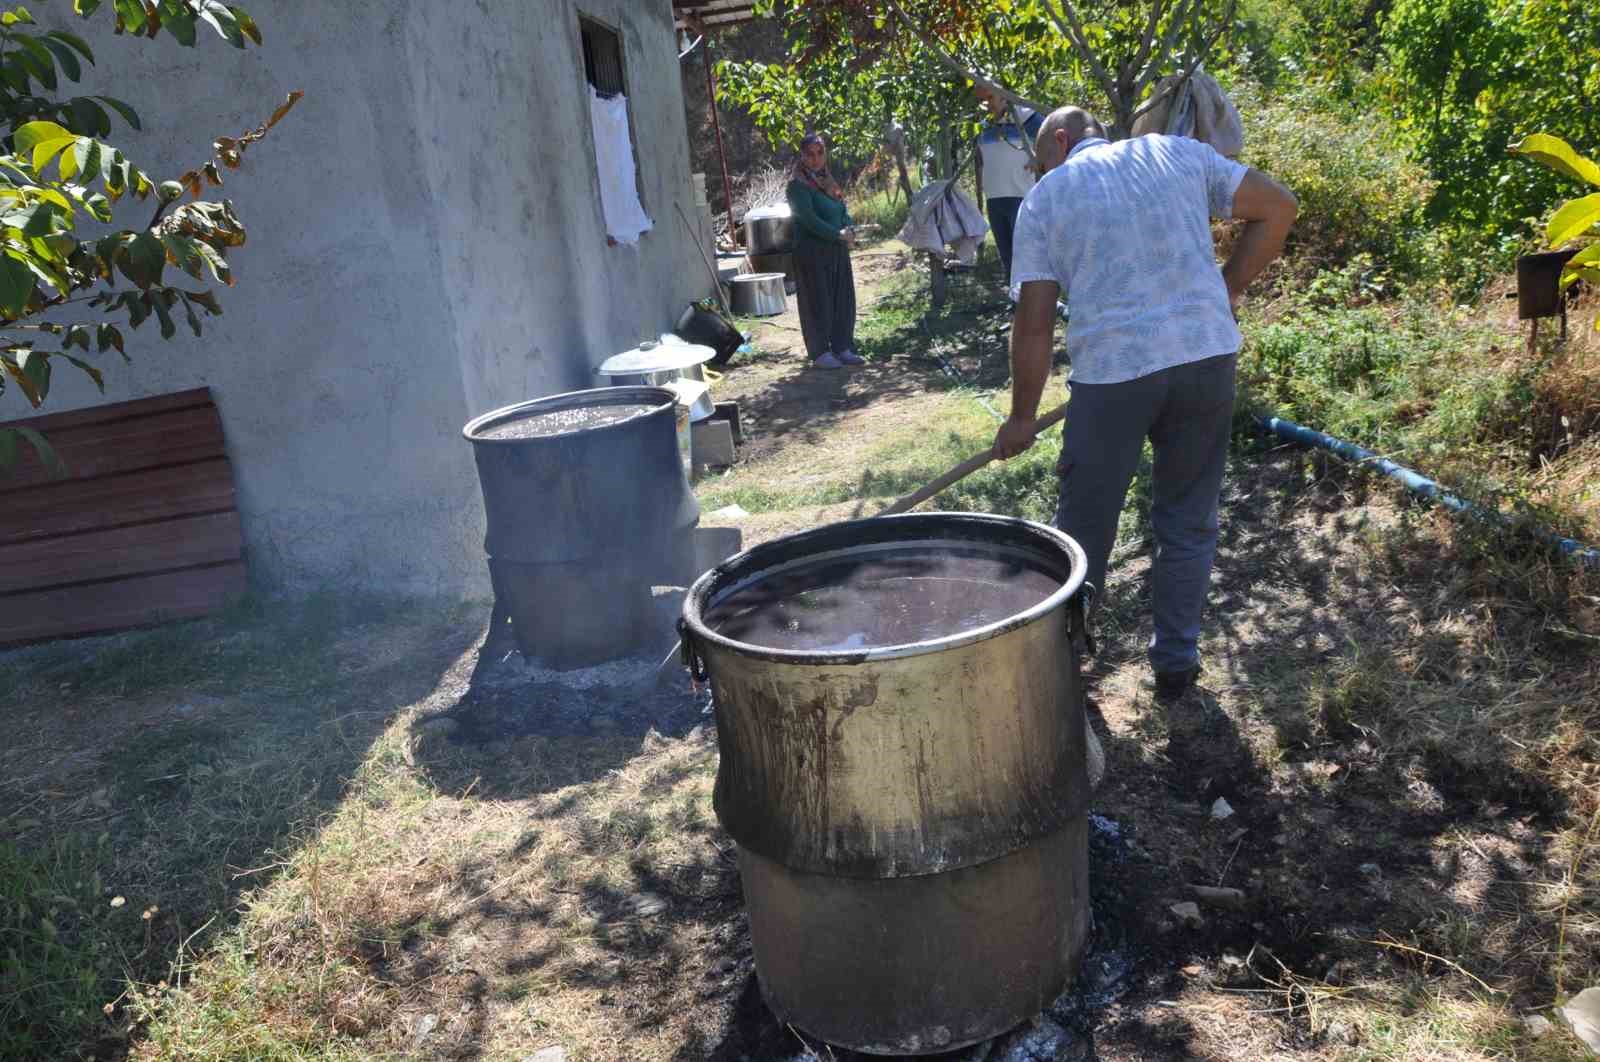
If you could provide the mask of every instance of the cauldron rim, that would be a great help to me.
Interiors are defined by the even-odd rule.
[[[995,638],[1028,625],[1064,605],[1083,589],[1088,558],[1077,541],[1054,527],[1022,518],[972,512],[930,512],[866,518],[830,524],[761,543],[722,562],[696,579],[685,599],[679,632],[687,642],[707,643],[746,657],[792,664],[837,666],[934,654]],[[880,538],[885,546],[910,547],[920,543],[951,542],[966,538],[977,544],[995,543],[996,532],[1010,537],[1009,545],[1023,549],[1031,542],[1039,543],[1041,553],[1063,549],[1071,562],[1067,578],[1057,590],[1035,605],[995,622],[929,640],[848,651],[791,650],[741,641],[718,633],[705,622],[704,611],[714,593],[749,584],[738,577],[742,573],[755,580],[781,567],[785,551],[793,551],[793,560],[812,560],[835,553],[848,553]],[[805,551],[804,544],[838,538],[839,548]],[[864,532],[871,537],[864,542],[857,533]]]
[[[664,388],[645,386],[614,386],[566,392],[512,404],[481,414],[468,421],[462,430],[463,438],[475,445],[508,446],[539,444],[584,433],[620,428],[634,421],[632,417],[603,424],[586,426],[543,436],[498,439],[476,434],[490,427],[540,414],[584,407],[630,404],[642,404],[652,407],[637,416],[644,417],[654,415],[675,403],[676,395]]]

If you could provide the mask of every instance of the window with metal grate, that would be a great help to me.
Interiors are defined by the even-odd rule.
[[[618,33],[596,22],[580,18],[583,56],[586,80],[602,95],[608,97],[626,93],[621,40]]]

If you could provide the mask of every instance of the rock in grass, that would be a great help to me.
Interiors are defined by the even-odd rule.
[[[1558,1014],[1578,1038],[1595,1054],[1600,1054],[1600,987],[1592,987],[1583,990],[1558,1009]]]
[[[649,917],[660,913],[666,909],[667,903],[661,896],[648,892],[641,892],[630,899],[636,916],[641,917]]]
[[[567,1055],[564,1047],[552,1046],[539,1049],[532,1054],[524,1057],[520,1062],[566,1062]]]
[[[1190,928],[1200,928],[1204,923],[1198,905],[1191,901],[1170,904],[1169,910],[1178,920],[1182,924]]]
[[[1198,901],[1211,907],[1233,910],[1242,910],[1246,904],[1246,896],[1240,889],[1225,887],[1210,887],[1198,885],[1190,885],[1191,890]]]

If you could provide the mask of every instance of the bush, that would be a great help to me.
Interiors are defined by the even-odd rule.
[[[1328,108],[1326,96],[1297,91],[1265,99],[1259,90],[1245,85],[1234,92],[1245,126],[1245,149],[1242,160],[1279,179],[1300,198],[1300,211],[1291,239],[1298,272],[1309,274],[1320,269],[1339,266],[1359,254],[1373,255],[1409,278],[1428,275],[1430,266],[1418,255],[1423,213],[1431,188],[1422,171],[1409,162],[1381,122],[1353,109]]]
[[[909,211],[909,203],[905,196],[894,188],[869,193],[858,199],[853,194],[850,198],[849,209],[852,219],[859,225],[872,224],[878,226],[877,237],[893,238],[903,226]]]
[[[1532,444],[1526,415],[1541,365],[1509,359],[1497,344],[1497,334],[1464,311],[1413,294],[1387,302],[1353,306],[1319,304],[1319,295],[1352,282],[1336,274],[1315,279],[1289,311],[1248,331],[1240,362],[1248,406],[1267,410],[1436,473],[1495,465],[1510,469],[1525,464]]]

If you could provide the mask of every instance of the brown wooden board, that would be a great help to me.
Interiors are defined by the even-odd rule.
[[[46,425],[40,429],[66,467],[66,479],[79,480],[225,456],[220,416],[214,405],[159,412],[148,416],[101,422],[62,429]],[[0,479],[0,500],[9,492],[62,481],[41,463],[29,444],[18,445],[18,460]]]
[[[52,475],[26,442],[18,446],[18,461],[0,475],[0,646],[106,632],[208,613],[245,589],[242,534],[220,416],[207,388],[1,424],[31,427],[43,433],[67,469],[66,477]]]
[[[237,561],[214,566],[113,581],[27,592],[0,598],[0,646],[64,637],[102,633],[203,615],[220,608],[247,588],[244,564]]]
[[[235,490],[230,463],[221,457],[209,460],[87,481],[68,480],[48,483],[7,496],[0,506],[0,546],[54,536],[229,510],[235,507]]]
[[[202,387],[167,394],[59,413],[44,414],[28,418],[5,421],[0,426],[15,427],[30,427],[42,432],[68,429],[126,419],[141,417],[163,412],[213,404],[209,388]]]
[[[0,546],[0,609],[9,608],[7,595],[90,581],[98,581],[237,560],[241,557],[242,535],[238,513],[232,511]]]

